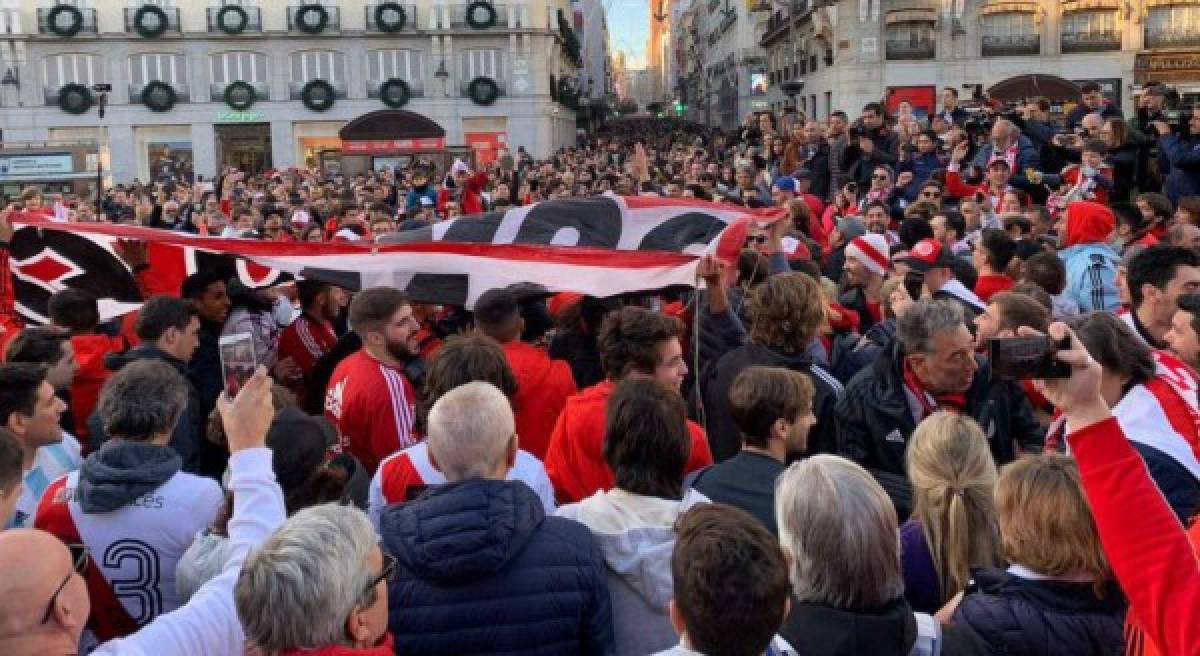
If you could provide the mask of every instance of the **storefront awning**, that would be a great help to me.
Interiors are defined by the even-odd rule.
[[[889,10],[885,17],[885,24],[910,23],[917,22],[936,23],[937,19],[937,14],[935,9],[923,8],[904,8]]]
[[[1081,94],[1079,86],[1068,80],[1056,76],[1040,74],[1026,74],[1009,78],[994,85],[987,90],[988,95],[994,100],[1005,102],[1026,99],[1034,97],[1044,97],[1050,100],[1072,100],[1077,101]]]
[[[345,125],[339,132],[341,139],[349,141],[367,141],[440,138],[445,138],[445,130],[436,122],[427,117],[417,113],[403,110],[381,110],[366,114]]]

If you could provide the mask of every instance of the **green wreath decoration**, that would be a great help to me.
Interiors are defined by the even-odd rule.
[[[140,95],[141,101],[146,107],[155,112],[166,112],[173,108],[177,102],[178,96],[175,90],[168,84],[161,81],[152,81],[145,86]]]
[[[409,86],[403,79],[397,78],[391,78],[381,84],[379,91],[380,98],[384,104],[391,108],[396,109],[400,108],[408,103],[411,97],[411,90]]]
[[[79,84],[66,84],[60,90],[58,96],[58,105],[62,111],[71,114],[78,115],[86,113],[94,103],[94,98],[91,92],[86,86]]]
[[[466,21],[469,26],[474,29],[480,30],[489,28],[495,25],[497,21],[497,12],[491,3],[486,0],[475,0],[466,6]],[[477,20],[476,13],[480,10],[485,11],[487,16],[482,20]]]
[[[299,7],[296,12],[295,17],[295,22],[296,28],[305,33],[310,34],[317,34],[323,32],[327,26],[329,21],[329,14],[327,10],[324,6],[317,4],[307,4]],[[306,17],[314,12],[316,16],[316,22],[311,24]]]
[[[231,35],[240,34],[246,30],[249,24],[249,16],[245,9],[238,5],[225,5],[218,10],[216,17],[217,26],[225,33]],[[229,20],[232,15],[234,20]]]
[[[74,6],[59,4],[50,9],[46,16],[47,29],[55,35],[66,38],[73,37],[82,30],[84,19],[81,10]],[[70,17],[69,23],[64,26],[60,24],[60,19],[65,15]]]
[[[497,99],[499,95],[499,88],[496,82],[490,78],[485,76],[481,76],[473,79],[468,86],[467,92],[472,101],[479,105],[485,106],[492,105]]]
[[[224,88],[223,97],[224,101],[233,109],[239,111],[245,111],[255,104],[257,100],[257,92],[252,85],[244,81],[239,80],[231,83]]]
[[[143,5],[136,10],[134,17],[134,24],[135,30],[142,38],[155,38],[160,36],[166,32],[169,26],[167,14],[162,8],[154,5]],[[147,17],[152,17],[158,22],[153,25],[147,25]]]
[[[301,95],[303,104],[311,111],[322,112],[326,111],[334,105],[336,99],[335,90],[331,84],[327,81],[318,79],[310,81],[303,87]]]
[[[374,12],[374,21],[379,30],[386,33],[392,33],[397,32],[404,28],[407,20],[407,13],[403,6],[396,2],[385,2],[376,6]],[[389,20],[387,16],[393,16],[394,14],[395,18]]]

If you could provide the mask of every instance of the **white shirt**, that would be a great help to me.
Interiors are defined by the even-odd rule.
[[[23,474],[24,488],[16,505],[13,517],[7,519],[6,528],[21,528],[32,527],[34,516],[43,493],[52,482],[69,473],[78,470],[82,463],[81,447],[76,438],[64,432],[61,443],[42,446],[37,449],[32,467]]]

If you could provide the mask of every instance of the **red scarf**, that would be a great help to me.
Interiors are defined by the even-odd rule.
[[[917,399],[922,409],[921,420],[939,410],[945,410],[961,414],[966,410],[966,395],[962,393],[955,393],[938,395],[927,391],[910,366],[906,358],[903,364],[903,376],[904,384]]]

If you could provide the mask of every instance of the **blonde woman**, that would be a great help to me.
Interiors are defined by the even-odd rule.
[[[1122,627],[1126,609],[1123,596],[1115,584],[1084,492],[1076,462],[1068,456],[1047,454],[1027,456],[1003,468],[995,492],[1003,550],[1010,565],[1007,569],[975,569],[972,583],[952,617],[956,626],[972,633],[993,654],[1097,656],[1123,653],[1124,642]]]
[[[994,567],[1002,563],[1002,551],[993,497],[997,474],[988,443],[978,424],[971,418],[948,412],[938,412],[925,419],[914,432],[906,453],[906,468],[913,488],[914,508],[912,517],[900,529],[900,539],[906,598],[915,611],[933,613],[968,585],[971,566]]]

